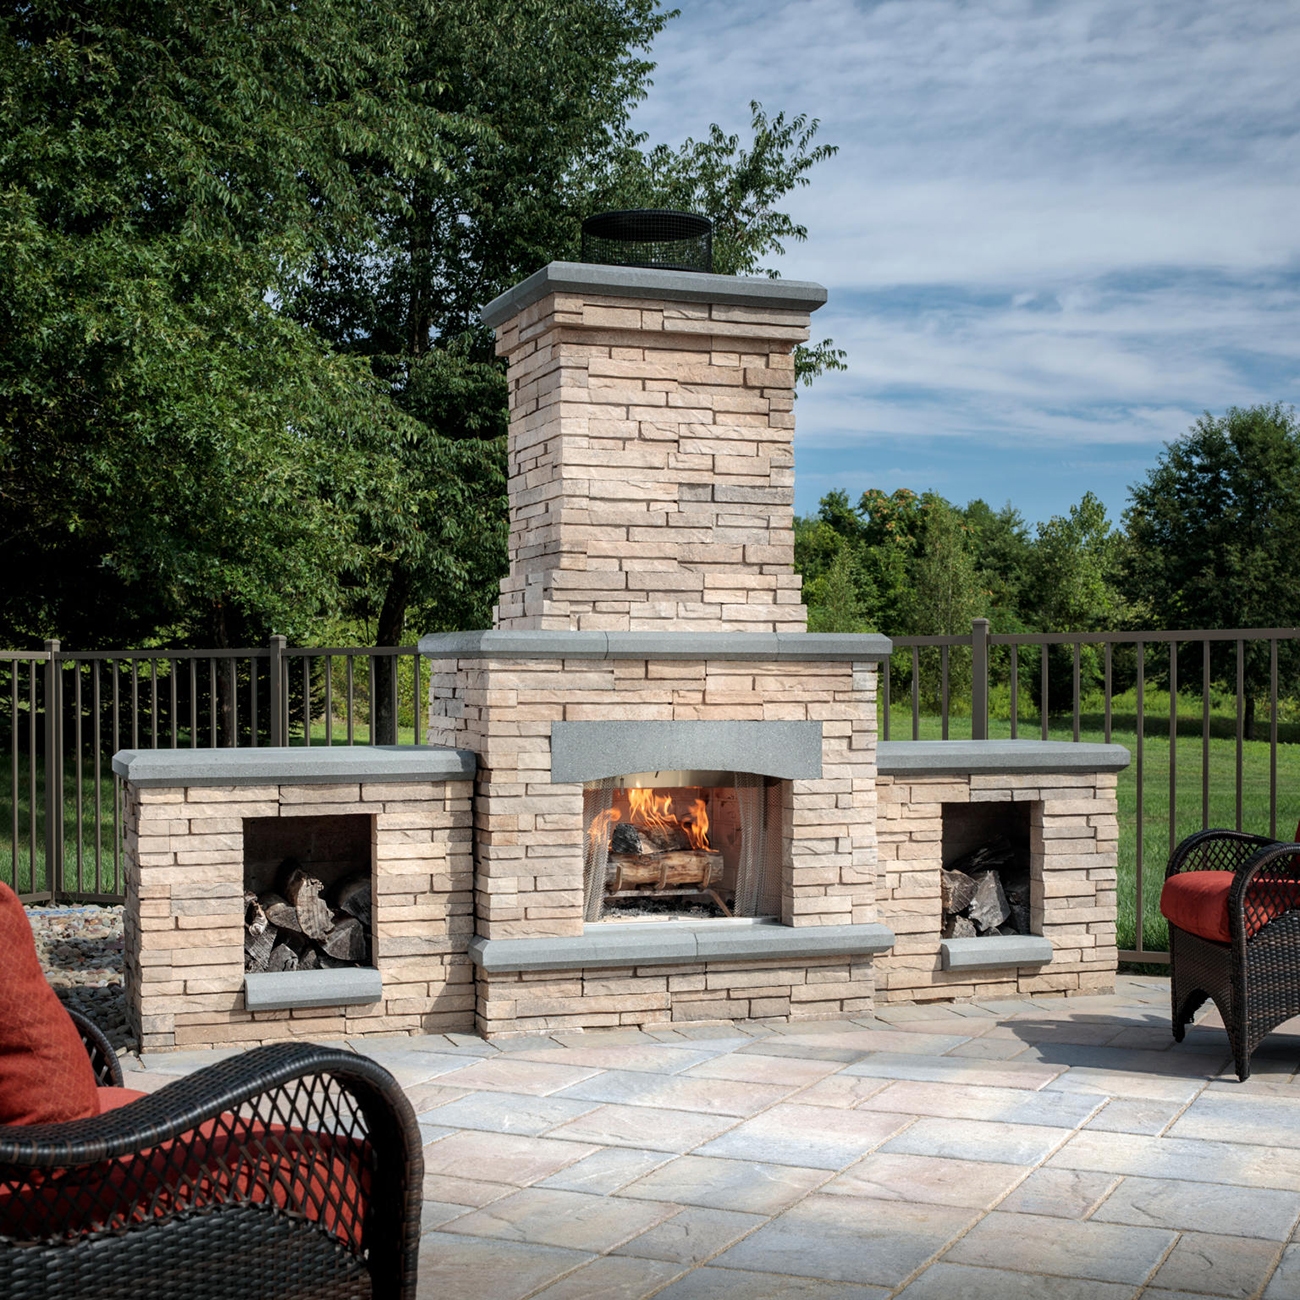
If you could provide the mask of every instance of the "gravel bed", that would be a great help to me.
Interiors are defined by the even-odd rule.
[[[33,931],[37,952],[48,981],[65,1004],[94,1021],[118,1051],[131,1046],[127,1023],[123,954],[123,907],[83,905],[62,907],[28,906],[26,910]]]

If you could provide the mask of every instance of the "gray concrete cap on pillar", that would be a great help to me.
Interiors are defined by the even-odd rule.
[[[760,307],[812,313],[827,301],[827,290],[821,284],[760,277],[743,277],[636,267],[617,266],[553,261],[488,303],[479,313],[484,324],[493,330],[541,299],[554,293]]]
[[[822,772],[822,721],[647,720],[612,720],[551,723],[551,778],[554,783],[585,782],[634,773],[690,769],[741,772],[784,779],[820,779]]]
[[[1012,774],[1118,771],[1129,765],[1130,752],[1122,745],[1059,741],[1023,740],[989,740],[985,741],[880,741],[876,750],[879,774],[896,776],[981,773]]]
[[[1038,966],[1049,964],[1054,956],[1050,939],[1035,935],[989,935],[981,937],[942,940],[940,945],[943,970],[963,970],[1012,967],[1025,965]]]
[[[474,752],[439,746],[336,746],[324,747],[259,747],[255,749],[195,749],[120,751],[111,759],[114,773],[139,787],[337,784],[360,782],[409,783],[473,779],[478,766]]]
[[[564,970],[624,967],[634,965],[669,965],[710,960],[777,960],[837,956],[869,956],[890,950],[894,942],[894,932],[879,924],[791,927],[774,922],[692,924],[680,921],[640,925],[619,923],[587,925],[583,936],[489,940],[478,936],[469,943],[469,954],[474,963],[489,972]]]
[[[245,976],[245,1003],[247,1011],[257,1011],[372,1004],[382,999],[382,979],[379,971],[371,967],[344,967],[334,969],[276,972],[250,973]]]
[[[490,630],[426,635],[419,640],[420,653],[432,659],[495,658],[510,659],[562,659],[711,660],[785,662],[841,661],[848,662],[881,662],[893,651],[890,639],[874,634],[699,632],[589,632],[554,630]]]

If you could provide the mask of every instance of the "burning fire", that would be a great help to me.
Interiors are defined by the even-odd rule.
[[[621,820],[620,809],[612,808],[596,815],[593,819],[588,832],[589,841],[593,849],[609,836],[614,825]]]
[[[656,795],[652,789],[636,788],[627,791],[629,814],[627,820],[638,829],[663,833],[680,829],[693,850],[711,851],[708,839],[710,822],[705,799],[697,797],[693,800],[687,813],[680,818],[673,813],[673,803],[671,795]],[[598,814],[593,820],[588,831],[589,841],[593,846],[609,838],[615,825],[623,820],[619,807],[615,807]]]

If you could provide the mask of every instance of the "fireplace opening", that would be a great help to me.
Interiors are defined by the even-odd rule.
[[[244,819],[245,971],[253,973],[369,966],[373,964],[372,918],[373,914],[372,817],[363,813],[315,816]]]
[[[1030,802],[942,804],[942,855],[941,886],[943,938],[973,938],[994,935],[1026,935],[1032,933],[1030,914]]]
[[[584,788],[585,914],[587,921],[766,916],[779,913],[785,782],[751,774],[714,771],[666,771],[635,774],[588,783]]]

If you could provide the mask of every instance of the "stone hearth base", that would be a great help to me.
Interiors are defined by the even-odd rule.
[[[789,1021],[827,1019],[871,1011],[875,977],[870,956],[856,959],[829,958],[821,961],[711,962],[680,965],[558,971],[478,973],[477,1028],[487,1038],[535,1033],[620,1026],[686,1025],[751,1020]]]

